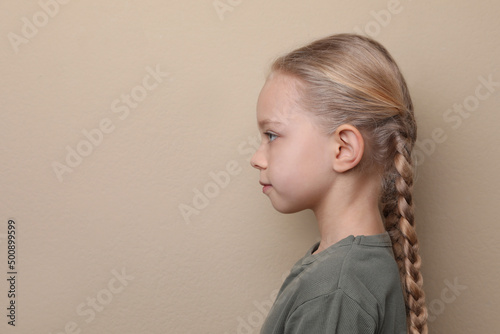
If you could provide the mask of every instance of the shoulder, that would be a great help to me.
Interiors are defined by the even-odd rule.
[[[286,327],[289,333],[362,333],[370,334],[375,333],[378,326],[378,319],[360,306],[358,302],[354,300],[341,289],[338,289],[328,294],[319,296],[301,305],[289,316]]]
[[[398,267],[393,257],[392,246],[388,234],[373,236],[351,236],[318,254],[316,258],[312,257],[305,257],[301,266],[306,266],[296,280],[296,289],[297,297],[303,304],[322,296],[327,296],[340,291],[351,300],[356,303],[370,314],[381,314],[389,294],[398,293],[402,296]]]
[[[403,309],[404,304],[398,266],[393,256],[392,246],[389,238],[379,236],[364,236],[356,237],[349,252],[345,257],[339,279],[339,286],[347,295],[358,303],[371,314],[376,314],[383,316],[386,309],[386,305],[391,304],[393,300],[403,301]]]
[[[298,261],[285,281],[265,323],[265,328],[304,329],[304,331],[288,331],[288,333],[318,332],[323,334],[323,328],[344,328],[341,332],[358,333],[374,333],[373,328],[382,333],[403,333],[406,327],[405,306],[397,266],[392,254],[392,246],[388,235],[384,237],[348,237],[320,253],[312,255],[309,251],[305,257]],[[318,328],[322,327],[316,331],[308,331],[307,328]],[[362,328],[371,330],[365,331],[353,331]]]

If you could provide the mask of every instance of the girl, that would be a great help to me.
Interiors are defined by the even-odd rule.
[[[416,127],[412,104],[406,83],[395,62],[383,46],[368,38],[350,34],[339,34],[319,40],[279,58],[273,63],[271,72],[260,94],[257,105],[257,118],[262,137],[261,145],[251,160],[251,165],[260,171],[260,183],[275,209],[283,213],[292,213],[311,208],[317,220],[321,238],[291,270],[261,330],[261,334],[294,333],[427,333],[427,314],[420,270],[421,263],[414,223],[412,192],[413,178],[411,153],[416,139]]]

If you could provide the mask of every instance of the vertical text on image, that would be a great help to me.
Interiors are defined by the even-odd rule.
[[[6,271],[8,286],[8,290],[7,295],[8,299],[7,316],[7,323],[11,326],[16,326],[16,319],[18,311],[17,308],[16,294],[18,294],[17,284],[18,280],[18,259],[17,255],[18,251],[18,242],[17,225],[15,219],[8,219],[7,224],[7,273]]]

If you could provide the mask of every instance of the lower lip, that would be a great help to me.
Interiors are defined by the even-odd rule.
[[[262,189],[263,193],[265,193],[270,190],[272,186],[270,185],[264,185]]]

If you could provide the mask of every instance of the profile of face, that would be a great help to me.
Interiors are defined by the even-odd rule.
[[[251,165],[260,171],[260,182],[263,187],[263,191],[269,198],[274,208],[278,211],[284,213],[292,213],[318,207],[331,189],[331,185],[335,178],[335,173],[332,167],[332,158],[334,154],[334,145],[332,145],[332,136],[325,133],[317,122],[316,116],[301,107],[299,103],[300,93],[297,87],[298,80],[282,73],[273,73],[262,88],[257,104],[257,120],[262,139],[261,144],[251,160]]]

